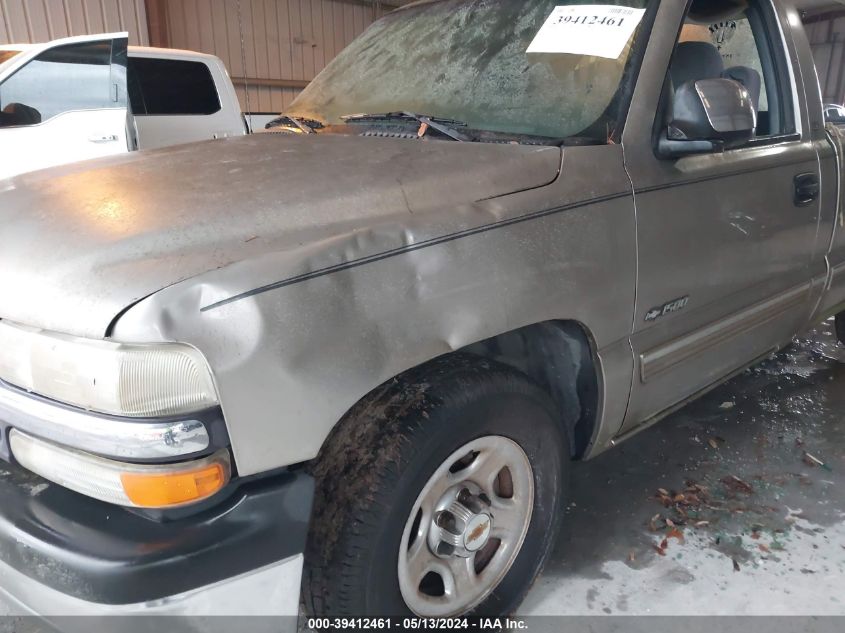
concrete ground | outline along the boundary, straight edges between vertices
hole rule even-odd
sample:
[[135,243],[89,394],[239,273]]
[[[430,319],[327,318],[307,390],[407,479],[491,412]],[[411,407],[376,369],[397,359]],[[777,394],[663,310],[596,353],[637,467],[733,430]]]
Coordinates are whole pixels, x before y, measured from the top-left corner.
[[[550,562],[520,611],[520,615],[845,615],[845,349],[835,343],[828,323],[771,360],[751,370],[626,443],[592,461],[576,465],[572,501],[566,512],[564,529]],[[0,615],[9,614],[0,603]]]
[[575,468],[573,492],[563,531],[550,562],[520,611],[521,615],[845,615],[845,348],[836,345],[830,322],[800,338],[795,345],[611,451]]

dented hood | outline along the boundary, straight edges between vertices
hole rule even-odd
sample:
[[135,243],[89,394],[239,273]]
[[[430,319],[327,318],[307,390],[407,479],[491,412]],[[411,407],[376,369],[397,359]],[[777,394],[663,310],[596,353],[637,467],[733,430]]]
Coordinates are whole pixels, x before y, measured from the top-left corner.
[[560,148],[338,136],[260,134],[248,137],[195,144],[70,165],[0,182],[0,318],[75,335],[103,337],[116,316],[135,302],[163,288],[212,270],[272,252],[329,240],[384,221],[401,226],[405,218],[423,221],[425,214],[548,184],[556,178],[561,162]]

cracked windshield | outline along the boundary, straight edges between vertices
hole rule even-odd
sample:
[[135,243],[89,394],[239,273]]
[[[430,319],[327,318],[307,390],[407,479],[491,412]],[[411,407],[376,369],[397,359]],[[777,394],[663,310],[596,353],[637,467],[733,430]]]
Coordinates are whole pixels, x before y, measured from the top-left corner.
[[[342,53],[296,99],[285,114],[327,125],[342,125],[349,115],[400,112],[415,112],[461,122],[467,129],[558,138],[584,136],[605,142],[619,118],[619,103],[633,47],[642,26],[647,0],[632,0],[604,5],[601,15],[583,16],[583,11],[567,14],[568,10],[590,3],[553,0],[526,2],[519,0],[444,0],[397,11],[375,24]],[[576,35],[584,29],[566,30],[584,19],[600,24],[605,36],[583,41]]]

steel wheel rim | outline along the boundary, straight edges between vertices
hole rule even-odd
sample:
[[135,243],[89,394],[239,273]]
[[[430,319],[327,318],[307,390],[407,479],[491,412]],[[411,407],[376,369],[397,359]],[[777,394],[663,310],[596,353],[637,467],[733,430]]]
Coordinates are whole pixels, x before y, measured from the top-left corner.
[[421,617],[445,617],[465,614],[484,601],[508,573],[522,548],[532,518],[534,498],[533,469],[523,449],[512,440],[501,436],[485,436],[468,443],[450,455],[431,476],[416,499],[403,531],[398,560],[398,580],[403,599],[410,610]]

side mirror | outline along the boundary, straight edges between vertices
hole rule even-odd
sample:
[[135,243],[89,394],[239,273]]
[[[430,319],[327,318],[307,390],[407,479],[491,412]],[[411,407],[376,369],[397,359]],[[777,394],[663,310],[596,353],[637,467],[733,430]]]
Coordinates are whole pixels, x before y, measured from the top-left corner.
[[665,134],[658,142],[658,154],[664,158],[674,158],[691,154],[718,152],[744,145],[754,138],[757,122],[757,116],[750,94],[741,83],[728,79],[703,79],[681,85],[675,92],[672,120]]

